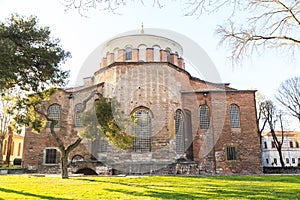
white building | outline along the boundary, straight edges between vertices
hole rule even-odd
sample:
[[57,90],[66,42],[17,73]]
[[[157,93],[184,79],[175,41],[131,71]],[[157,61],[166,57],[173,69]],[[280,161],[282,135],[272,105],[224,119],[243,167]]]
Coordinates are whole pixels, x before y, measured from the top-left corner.
[[[289,131],[285,131],[287,132],[284,132],[284,138],[283,142],[282,151],[283,159],[285,163],[285,166],[288,167],[292,166],[293,167],[300,166],[300,145],[299,147],[300,139],[300,132]],[[264,132],[262,135],[262,159],[263,167],[279,167],[281,166],[280,161],[279,154],[275,146],[275,145],[271,132]],[[279,141],[281,141],[281,132],[276,130],[276,134]]]

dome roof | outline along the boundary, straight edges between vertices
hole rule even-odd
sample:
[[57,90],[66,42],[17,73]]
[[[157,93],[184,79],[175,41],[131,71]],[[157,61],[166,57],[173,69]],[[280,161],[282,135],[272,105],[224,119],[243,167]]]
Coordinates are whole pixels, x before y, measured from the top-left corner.
[[170,39],[165,37],[155,35],[147,34],[133,34],[131,35],[127,35],[116,37],[108,41],[103,47],[101,53],[102,57],[106,57],[107,53],[112,53],[120,49],[125,49],[129,48],[134,49],[144,49],[149,48],[162,49],[170,51],[170,53],[177,53],[180,57],[183,53],[183,49],[181,45],[173,40]]

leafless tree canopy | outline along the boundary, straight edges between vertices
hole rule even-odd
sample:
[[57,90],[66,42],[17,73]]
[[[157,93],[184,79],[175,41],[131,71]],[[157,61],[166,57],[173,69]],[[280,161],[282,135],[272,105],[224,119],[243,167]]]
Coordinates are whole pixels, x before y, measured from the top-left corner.
[[276,49],[281,48],[287,49],[291,56],[300,48],[300,38],[299,34],[300,28],[300,1],[294,0],[289,1],[271,0],[248,0],[246,8],[248,8],[249,16],[246,20],[247,20],[245,25],[240,25],[235,21],[229,19],[227,24],[218,27],[217,31],[222,37],[221,41],[226,43],[231,50],[231,53],[233,60],[238,61],[242,59],[246,55],[252,55],[253,51],[258,51],[268,48]]
[[[170,2],[170,0],[153,0],[149,1],[139,0],[61,0],[61,2],[66,8],[66,10],[75,9],[81,14],[87,11],[94,9],[102,11],[105,10],[109,12],[115,13],[116,10],[121,7],[126,5],[131,2],[135,2],[144,5],[147,3],[151,3],[151,5],[161,8],[168,5]],[[189,16],[199,16],[204,13],[210,13],[218,10],[224,6],[228,5],[232,6],[233,10],[240,4],[237,0],[226,0],[222,1],[218,0],[186,0],[182,1],[176,0],[172,0],[171,3],[178,3],[183,9],[184,15]]]
[[[284,139],[284,130],[282,117],[282,113],[277,111],[277,109],[273,102],[270,100],[263,100],[259,105],[259,116],[261,120],[263,123],[263,127],[268,126],[272,135],[272,136],[274,143],[279,155],[281,165],[283,168],[285,164],[284,164],[282,152],[282,147]],[[275,126],[277,121],[278,123],[279,121],[281,133],[281,137],[278,137],[275,132],[276,128]],[[263,131],[263,128],[259,130]]]
[[296,117],[299,121],[300,123],[300,77],[293,77],[295,78],[291,78],[283,82],[280,86],[277,93],[276,98],[280,103],[282,105],[287,109],[292,116]]
[[[247,0],[243,1],[233,0],[185,0],[181,1],[177,0],[172,0],[171,3],[177,3],[182,9],[184,15],[200,17],[203,13],[214,13],[223,10],[223,13],[232,13],[225,17],[226,24],[218,26],[217,32],[221,37],[221,42],[226,44],[231,52],[231,57],[233,61],[241,61],[244,56],[251,56],[254,51],[259,52],[267,48],[280,49],[284,48],[285,52],[292,56],[299,50],[300,42],[300,38],[299,34],[300,30],[300,1],[296,0]],[[153,0],[149,1],[139,0],[60,0],[67,10],[72,9],[76,9],[82,15],[91,9],[95,9],[101,11],[105,10],[114,13],[117,9],[130,3],[136,3],[145,4],[150,2],[153,6],[157,6],[161,8],[170,4],[170,1],[164,0]]]

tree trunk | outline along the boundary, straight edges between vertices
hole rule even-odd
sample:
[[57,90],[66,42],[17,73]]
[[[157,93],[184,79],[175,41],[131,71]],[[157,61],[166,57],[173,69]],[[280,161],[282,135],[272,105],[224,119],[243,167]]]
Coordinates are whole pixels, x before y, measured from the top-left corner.
[[13,133],[11,129],[9,129],[8,135],[7,150],[5,164],[9,165],[10,163],[10,156],[13,150],[12,147],[12,141]]
[[3,139],[0,139],[0,165],[4,164],[3,163]]
[[61,175],[63,179],[70,177],[68,175],[68,153],[64,150],[62,151],[61,152],[61,160],[60,158],[61,164]]
[[283,167],[284,169],[285,165],[283,158],[281,147],[278,149],[278,151],[281,165],[282,169]]

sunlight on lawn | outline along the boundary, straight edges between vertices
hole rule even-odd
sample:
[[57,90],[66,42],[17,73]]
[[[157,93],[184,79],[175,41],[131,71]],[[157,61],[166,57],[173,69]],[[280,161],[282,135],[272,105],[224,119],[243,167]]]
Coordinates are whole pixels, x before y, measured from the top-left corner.
[[231,176],[209,177],[185,177],[163,176],[137,177],[73,177],[69,179],[62,179],[58,177],[37,177],[26,175],[20,176],[0,176],[0,199],[198,199],[291,199],[300,199],[300,176]]

